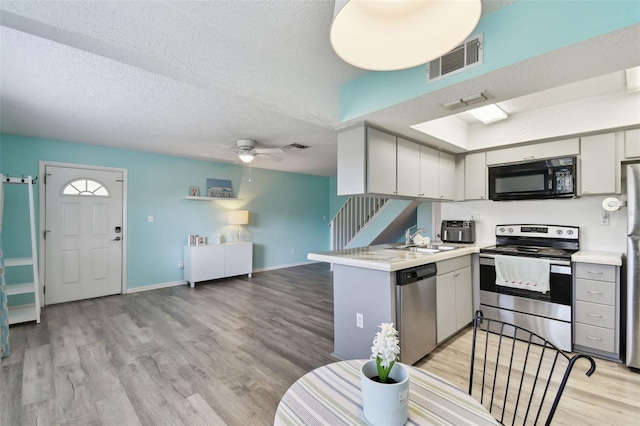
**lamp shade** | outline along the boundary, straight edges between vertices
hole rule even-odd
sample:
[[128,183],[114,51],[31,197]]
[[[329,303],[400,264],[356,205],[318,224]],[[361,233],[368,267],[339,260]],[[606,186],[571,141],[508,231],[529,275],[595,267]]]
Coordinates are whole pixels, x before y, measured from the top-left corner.
[[228,224],[233,225],[244,225],[248,224],[249,213],[248,210],[229,210],[228,213]]
[[427,63],[449,52],[460,44],[472,33],[480,19],[482,7],[480,0],[335,0],[334,19],[330,33],[330,38],[333,49],[342,60],[359,68],[376,71],[388,71],[406,69]]

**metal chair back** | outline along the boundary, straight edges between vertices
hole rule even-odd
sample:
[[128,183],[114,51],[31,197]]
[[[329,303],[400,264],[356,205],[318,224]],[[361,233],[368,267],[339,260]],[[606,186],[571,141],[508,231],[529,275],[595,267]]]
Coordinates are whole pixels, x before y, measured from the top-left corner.
[[542,424],[549,425],[554,415],[572,369],[578,359],[584,358],[591,364],[585,375],[591,376],[597,367],[592,357],[580,354],[569,356],[544,338],[521,327],[501,321],[484,318],[481,311],[475,312],[469,387],[469,394],[480,401],[500,423],[513,425]]

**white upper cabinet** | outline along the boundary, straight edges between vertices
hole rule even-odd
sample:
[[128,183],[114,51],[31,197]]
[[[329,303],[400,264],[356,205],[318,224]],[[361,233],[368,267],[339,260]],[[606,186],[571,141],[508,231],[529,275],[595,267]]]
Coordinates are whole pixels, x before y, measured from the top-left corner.
[[455,156],[444,152],[439,152],[438,173],[438,189],[439,191],[438,198],[444,200],[455,200],[456,196],[456,173]]
[[420,196],[420,184],[421,162],[420,146],[414,143],[397,137],[397,195],[409,197],[416,197]]
[[397,162],[396,136],[382,132],[368,127],[367,132],[368,149],[367,150],[367,192],[375,194],[393,195],[397,194],[396,187],[397,170],[396,166]]
[[580,166],[579,170],[580,182],[580,195],[595,195],[620,193],[620,163],[617,158],[616,153],[616,133],[603,134],[583,137],[580,140]]
[[434,149],[424,146],[420,146],[420,196],[424,198],[435,199],[439,196],[438,184],[439,178],[439,159],[438,152]]
[[526,145],[490,151],[486,152],[486,165],[492,165],[510,163],[549,158],[578,155],[580,151],[579,144],[579,138]]
[[356,195],[366,193],[366,128],[362,126],[338,133],[337,138],[337,195]]
[[338,166],[337,189],[338,195],[353,195],[372,194],[404,197],[455,200],[456,196],[456,165],[454,156],[419,144],[367,126],[361,126],[338,133]]
[[466,155],[464,163],[464,196],[465,200],[482,200],[486,199],[487,178],[486,155],[485,151]]
[[633,130],[625,131],[625,142],[624,146],[625,152],[625,158],[629,159],[632,158],[636,158],[640,157],[640,129]]

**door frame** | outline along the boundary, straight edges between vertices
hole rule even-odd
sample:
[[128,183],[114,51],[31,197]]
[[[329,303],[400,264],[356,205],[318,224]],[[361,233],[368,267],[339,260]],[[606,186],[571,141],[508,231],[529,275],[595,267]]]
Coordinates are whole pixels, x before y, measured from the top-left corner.
[[38,263],[40,281],[40,296],[41,306],[45,306],[44,289],[46,285],[46,254],[44,237],[45,223],[46,194],[44,182],[46,178],[46,167],[49,166],[91,170],[96,171],[106,171],[121,172],[123,177],[122,198],[122,224],[123,230],[122,234],[123,242],[122,247],[121,294],[126,294],[127,290],[128,252],[127,254],[128,230],[128,170],[123,168],[109,167],[83,164],[69,163],[39,160],[39,175],[41,180],[39,187],[39,225],[38,240],[39,244]]

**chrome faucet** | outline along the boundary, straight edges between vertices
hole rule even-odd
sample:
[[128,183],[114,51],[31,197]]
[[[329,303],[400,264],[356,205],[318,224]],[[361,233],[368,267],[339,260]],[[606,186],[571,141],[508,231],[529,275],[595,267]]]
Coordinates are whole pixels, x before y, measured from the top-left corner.
[[429,231],[425,228],[421,228],[417,229],[414,233],[411,233],[411,229],[417,226],[418,225],[414,225],[409,228],[405,231],[405,245],[409,245],[412,243],[412,239],[417,235],[422,232],[427,232]]

